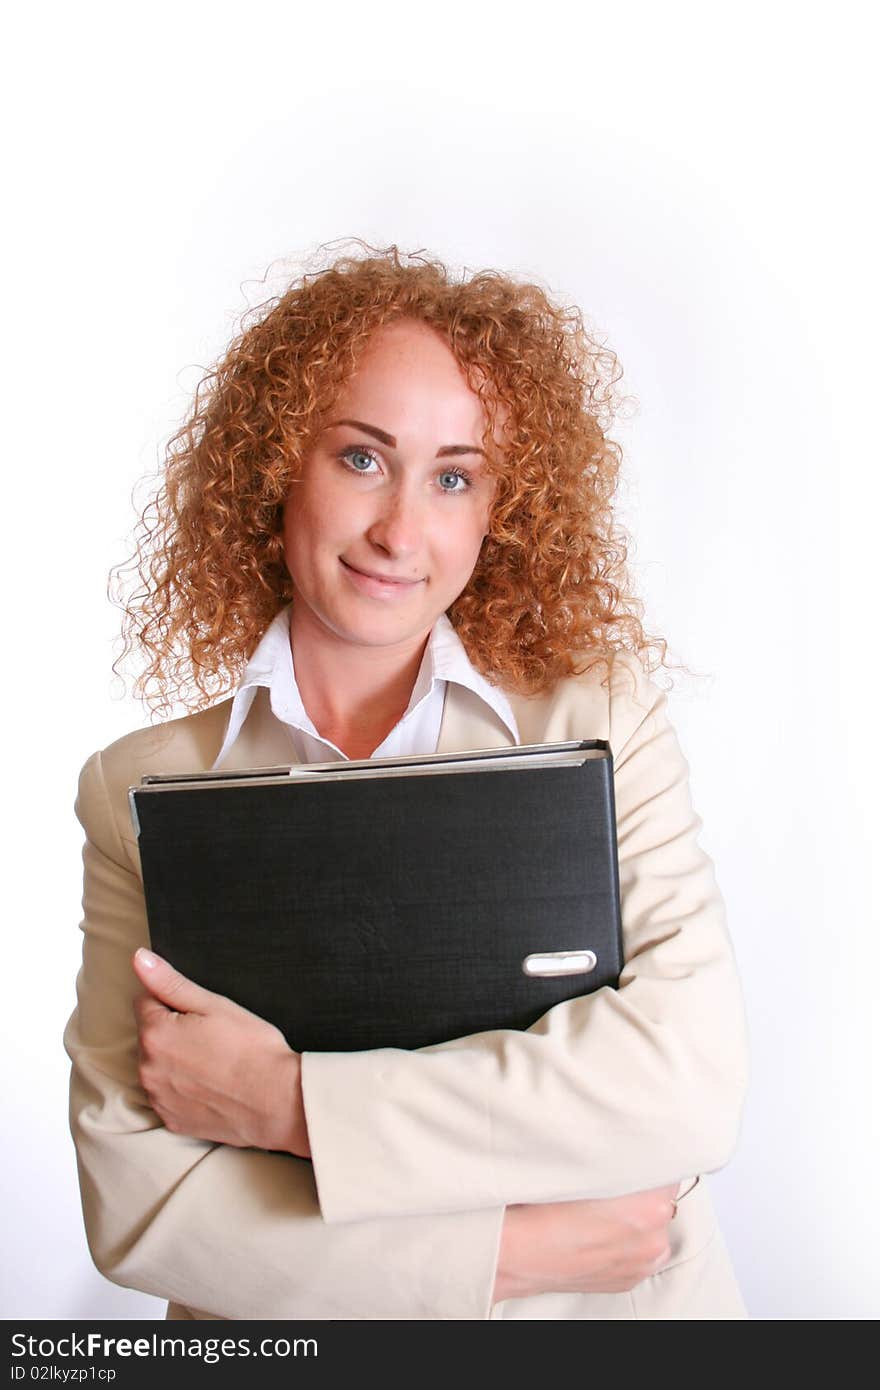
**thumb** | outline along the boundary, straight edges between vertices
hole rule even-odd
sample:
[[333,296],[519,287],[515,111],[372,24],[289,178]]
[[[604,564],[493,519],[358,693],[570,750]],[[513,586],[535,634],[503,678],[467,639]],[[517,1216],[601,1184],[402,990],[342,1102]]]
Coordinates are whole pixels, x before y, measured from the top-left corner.
[[138,979],[154,998],[175,1011],[183,1013],[193,1012],[205,1013],[212,1002],[216,1004],[219,997],[184,976],[160,956],[142,946],[134,954],[133,967]]

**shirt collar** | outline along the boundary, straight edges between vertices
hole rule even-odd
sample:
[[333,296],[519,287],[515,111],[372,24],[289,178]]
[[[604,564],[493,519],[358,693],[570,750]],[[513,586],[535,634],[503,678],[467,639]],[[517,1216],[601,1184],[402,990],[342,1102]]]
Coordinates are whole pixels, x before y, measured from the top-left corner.
[[[268,687],[271,710],[279,721],[318,736],[302,702],[295,676],[289,631],[291,605],[278,613],[265,632],[248,663],[234,695],[223,745],[213,766],[217,767],[226,757],[238,737],[259,688]],[[500,718],[518,745],[519,735],[516,719],[508,699],[500,688],[491,684],[473,666],[449,618],[445,613],[439,616],[432,629],[403,721],[430,694],[436,681],[453,681],[479,696]]]

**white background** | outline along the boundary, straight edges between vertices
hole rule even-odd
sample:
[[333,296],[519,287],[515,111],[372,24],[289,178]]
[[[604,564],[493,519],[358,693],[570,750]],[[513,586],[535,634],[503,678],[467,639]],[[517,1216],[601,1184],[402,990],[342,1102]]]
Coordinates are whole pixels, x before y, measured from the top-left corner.
[[747,996],[754,1074],[738,1152],[711,1186],[752,1318],[870,1318],[880,1313],[876,1268],[877,1024],[870,1021],[878,976],[875,788],[878,784],[876,588],[878,223],[874,202],[877,121],[867,7],[839,2],[832,10],[776,4],[399,5],[183,4],[172,6],[32,5],[7,30],[4,88],[3,491],[5,908],[3,991],[5,1255],[2,1317],[160,1317],[163,1304],[104,1282],[88,1262],[66,1116],[67,1060],[60,1046],[79,958],[80,830],[71,812],[77,771],[90,752],[146,720],[141,708],[115,691],[109,668],[118,617],[105,598],[106,571],[129,553],[133,484],[156,464],[199,373],[222,349],[245,306],[319,243],[348,235],[539,279],[563,300],[577,303],[620,360],[638,409],[616,431],[627,455],[620,500],[651,630],[667,635],[673,655],[707,678],[681,682],[670,709],[692,768],[692,792],[719,875]]

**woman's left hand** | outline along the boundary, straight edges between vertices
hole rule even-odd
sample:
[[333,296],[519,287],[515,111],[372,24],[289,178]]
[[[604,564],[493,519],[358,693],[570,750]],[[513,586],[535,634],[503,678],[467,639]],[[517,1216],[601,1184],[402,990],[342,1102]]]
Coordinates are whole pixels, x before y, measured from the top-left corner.
[[300,1077],[300,1054],[291,1050],[279,1029],[225,997],[204,989],[179,973],[162,958],[141,947],[132,959],[135,973],[147,992],[134,1002],[138,1030],[140,1079],[152,1106],[169,1131],[229,1145],[288,1152],[304,1158],[310,1156]]

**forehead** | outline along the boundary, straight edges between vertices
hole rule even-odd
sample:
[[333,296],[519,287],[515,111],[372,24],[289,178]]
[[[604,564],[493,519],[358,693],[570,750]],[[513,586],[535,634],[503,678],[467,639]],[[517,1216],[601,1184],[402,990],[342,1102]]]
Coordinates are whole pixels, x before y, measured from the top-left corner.
[[[383,412],[386,420],[369,420],[395,433],[417,425],[426,429],[436,428],[441,434],[455,429],[462,437],[441,442],[463,442],[466,434],[479,441],[487,422],[486,410],[447,343],[438,331],[421,322],[407,319],[385,325],[374,333],[362,350],[355,369],[338,394],[336,408],[367,409]],[[507,413],[499,403],[497,407],[496,439]]]

